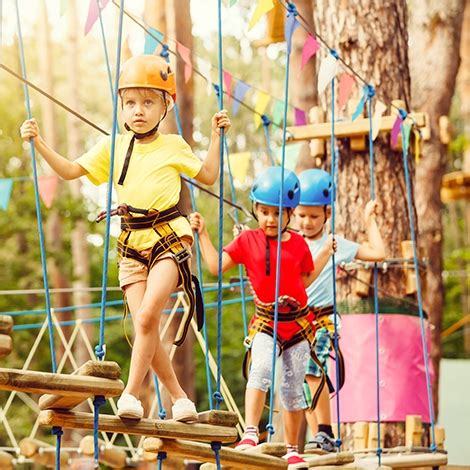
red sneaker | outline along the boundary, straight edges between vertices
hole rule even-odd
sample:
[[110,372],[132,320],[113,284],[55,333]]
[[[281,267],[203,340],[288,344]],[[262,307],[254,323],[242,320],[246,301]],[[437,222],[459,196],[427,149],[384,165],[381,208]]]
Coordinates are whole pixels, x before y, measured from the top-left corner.
[[289,470],[305,468],[308,468],[308,463],[302,458],[300,456],[297,451],[292,451],[285,454],[282,458],[286,460],[287,460]]
[[239,451],[242,451],[254,448],[258,445],[258,441],[257,436],[248,434],[244,436],[244,438],[237,444],[238,445],[234,448]]

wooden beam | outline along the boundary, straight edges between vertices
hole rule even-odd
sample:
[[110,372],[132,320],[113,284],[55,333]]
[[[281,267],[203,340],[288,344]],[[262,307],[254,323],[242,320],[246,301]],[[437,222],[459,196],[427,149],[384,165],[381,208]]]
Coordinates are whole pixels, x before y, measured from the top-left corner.
[[3,470],[13,470],[14,466],[13,465],[13,456],[10,454],[6,452],[2,451],[0,451],[0,468]]
[[[90,360],[85,363],[76,371],[71,375],[84,376],[89,376],[103,378],[113,380],[119,379],[121,371],[120,367],[116,362],[110,361],[96,361]],[[41,410],[50,409],[71,409],[82,403],[87,397],[79,396],[64,396],[51,394],[47,394],[40,397],[39,402],[39,407]]]
[[[31,438],[24,438],[19,442],[19,447],[21,455],[32,460],[36,463],[50,468],[55,468],[55,462],[56,454],[54,446],[46,442]],[[61,466],[67,467],[70,459],[69,453],[61,450],[60,456]]]
[[[224,443],[231,443],[236,441],[238,435],[236,428],[229,427],[215,426],[204,424],[189,424],[181,423],[171,420],[163,420],[143,419],[139,420],[131,419],[122,419],[113,415],[107,415],[101,414],[99,417],[99,428],[101,431],[125,434],[159,437],[170,439],[176,439],[180,438],[190,440],[196,440],[206,442],[211,442],[216,441]],[[69,429],[80,429],[93,430],[93,414],[80,412],[62,412],[46,410],[39,413],[39,424],[45,426],[59,426]]]
[[0,333],[10,335],[12,331],[13,327],[13,320],[11,316],[4,315],[0,315]]
[[421,415],[406,415],[405,424],[405,446],[410,446],[410,447],[422,445],[422,422]]
[[354,462],[355,458],[353,454],[349,452],[334,452],[321,455],[304,454],[302,457],[309,463],[309,468],[312,467],[324,466],[333,465],[342,465],[349,464]]
[[235,427],[239,423],[238,416],[235,412],[220,410],[211,410],[207,411],[198,413],[198,423],[203,424],[207,424],[219,426]]
[[284,456],[287,452],[287,448],[286,444],[281,442],[271,443],[265,443],[267,442],[259,444],[252,449],[247,450],[244,452],[257,453],[264,454],[273,456],[280,457]]
[[353,448],[355,450],[362,450],[367,448],[368,436],[369,426],[367,422],[356,422],[353,426],[353,433],[354,437]]
[[81,396],[85,398],[100,395],[107,397],[112,397],[120,395],[125,387],[121,380],[111,380],[102,378],[82,376],[66,374],[58,374],[43,372],[24,370],[0,368],[0,390],[17,391],[28,393],[46,393],[53,392],[65,396]]
[[[441,453],[425,453],[421,454],[382,455],[382,465],[394,468],[426,467],[434,467],[446,465],[448,460],[447,454]],[[359,458],[355,463],[359,466],[365,465],[367,466],[377,462],[377,457]]]
[[[112,468],[124,468],[127,464],[127,454],[124,450],[112,445],[108,447],[102,439],[98,440],[99,448],[99,462]],[[94,437],[90,435],[84,437],[80,442],[79,448],[84,456],[94,456]]]
[[[155,452],[164,451],[173,456],[192,459],[202,462],[208,462],[215,463],[215,457],[210,445],[197,442],[191,442],[176,440],[167,440],[163,439],[147,438],[144,442],[143,447],[146,452]],[[288,469],[287,462],[282,459],[264,454],[259,454],[251,452],[242,452],[231,448],[223,447],[220,451],[221,464],[229,467],[250,470],[267,469],[265,468],[278,469]]]
[[12,340],[11,336],[4,334],[0,334],[0,357],[5,357],[9,355],[11,353],[12,349]]
[[[326,123],[312,124],[301,126],[291,126],[287,127],[287,141],[291,142],[315,139],[331,139],[331,122],[324,122]],[[343,122],[339,121],[335,122],[335,136],[338,138],[356,138],[361,136],[365,136],[369,134],[370,123],[368,118],[359,118],[354,121]],[[411,113],[410,115],[416,122],[416,124],[419,128],[429,126],[429,116],[425,113]],[[382,118],[380,132],[391,132],[397,116],[383,116]]]

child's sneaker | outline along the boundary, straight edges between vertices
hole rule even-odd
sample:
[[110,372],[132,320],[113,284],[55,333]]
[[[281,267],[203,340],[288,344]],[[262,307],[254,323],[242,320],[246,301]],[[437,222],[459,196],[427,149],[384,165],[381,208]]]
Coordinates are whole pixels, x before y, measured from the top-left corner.
[[139,419],[143,418],[144,411],[140,401],[131,394],[123,393],[117,402],[117,415],[122,418]]
[[302,458],[300,456],[298,452],[294,450],[295,451],[290,451],[281,458],[285,459],[287,461],[289,470],[294,469],[308,468],[308,463]]
[[187,398],[182,398],[177,400],[176,400],[172,407],[172,416],[175,421],[183,422],[187,423],[192,422],[198,422],[198,414],[195,405],[192,401]]
[[249,432],[251,433],[245,433],[241,441],[236,445],[235,450],[242,451],[252,449],[258,445],[259,439],[257,434],[253,433]]
[[320,450],[326,452],[335,452],[337,449],[335,439],[331,437],[325,432],[318,432],[313,438],[312,440],[308,442],[305,446],[305,451],[314,450]]

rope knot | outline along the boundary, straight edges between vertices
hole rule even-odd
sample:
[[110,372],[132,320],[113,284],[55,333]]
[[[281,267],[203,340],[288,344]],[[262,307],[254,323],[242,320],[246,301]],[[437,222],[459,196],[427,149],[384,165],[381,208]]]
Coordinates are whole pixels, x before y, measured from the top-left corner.
[[160,419],[162,419],[162,420],[166,418],[167,414],[165,409],[163,408],[161,409],[160,410],[158,414]]
[[398,111],[399,115],[402,119],[403,120],[405,120],[408,115],[407,111],[403,109],[399,109]]
[[275,431],[274,425],[270,423],[266,427],[266,429],[270,435],[273,435]]
[[223,402],[223,398],[221,393],[219,392],[221,391],[216,391],[215,393],[214,391],[213,397],[216,401],[219,404]]
[[267,115],[263,114],[262,116],[261,114],[261,119],[264,126],[268,127],[271,123],[271,121]]
[[297,16],[298,14],[297,9],[294,3],[290,2],[289,1],[287,5],[288,15],[292,15]]
[[220,88],[218,84],[213,84],[214,89],[217,97],[221,96],[220,95]]
[[370,99],[371,98],[375,96],[375,89],[373,85],[368,84],[366,87],[367,91],[367,95]]
[[335,442],[335,446],[338,448],[340,448],[342,444],[342,440],[340,439],[336,439]]
[[100,345],[95,346],[95,354],[98,359],[99,360],[103,360],[105,356],[106,352],[106,347],[103,343],[103,345],[99,344]]
[[53,426],[51,431],[52,435],[54,435],[58,437],[61,437],[63,435],[63,431],[62,427],[58,426]]
[[331,48],[330,50],[330,54],[337,60],[339,60],[339,55],[337,51],[335,50],[337,49]]
[[218,441],[214,441],[212,442],[211,443],[211,448],[214,452],[218,452],[220,451],[222,447],[222,443]]
[[430,447],[430,449],[433,453],[437,451],[437,446],[434,442]]
[[101,395],[98,395],[94,397],[93,404],[96,407],[94,408],[98,408],[98,409],[106,403],[106,399],[105,397]]
[[158,461],[162,461],[166,459],[167,457],[167,452],[161,451],[157,453],[157,459]]
[[162,49],[160,53],[160,56],[164,58],[168,63],[169,61],[169,48],[168,44],[162,44]]

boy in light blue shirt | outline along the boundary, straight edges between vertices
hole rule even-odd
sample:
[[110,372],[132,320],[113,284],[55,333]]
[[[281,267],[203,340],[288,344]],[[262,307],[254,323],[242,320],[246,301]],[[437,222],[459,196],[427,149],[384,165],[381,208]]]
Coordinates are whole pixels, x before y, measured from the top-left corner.
[[[331,215],[331,197],[332,183],[330,175],[325,171],[318,169],[308,169],[299,175],[301,186],[301,197],[299,206],[295,210],[295,220],[311,251],[313,259],[324,244],[328,236],[325,230],[326,224]],[[309,361],[306,374],[306,381],[310,395],[319,389],[323,373],[327,374],[327,363],[332,344],[334,329],[334,322],[332,313],[333,297],[332,259],[330,258],[325,267],[314,282],[307,289],[309,307],[314,307],[316,311],[316,336],[315,351],[324,371],[313,360]],[[374,262],[382,261],[385,257],[385,247],[375,219],[375,212],[378,204],[374,201],[369,201],[365,207],[364,218],[368,240],[368,244],[364,245],[336,236],[337,249],[335,255],[336,264],[351,262],[355,259]],[[314,438],[307,444],[306,449],[318,449],[329,452],[336,450],[334,436],[332,430],[328,388],[324,386],[314,410],[308,409],[306,415],[307,421],[311,430],[314,434]]]

